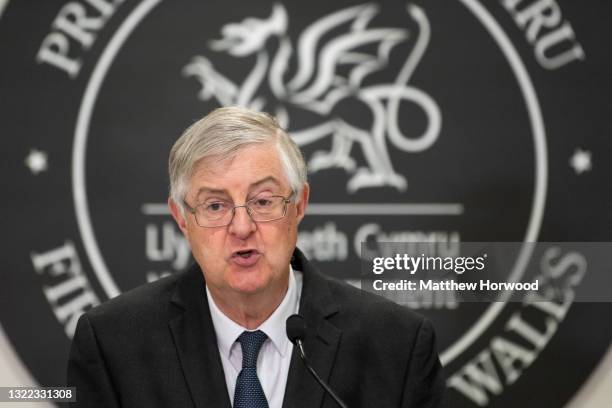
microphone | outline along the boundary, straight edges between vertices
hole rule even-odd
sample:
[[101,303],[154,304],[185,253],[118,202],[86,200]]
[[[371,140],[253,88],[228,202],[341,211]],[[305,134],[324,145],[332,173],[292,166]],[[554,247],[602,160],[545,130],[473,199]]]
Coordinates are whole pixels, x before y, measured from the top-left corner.
[[287,319],[286,324],[286,331],[288,339],[295,345],[298,347],[300,356],[304,364],[307,369],[315,379],[341,408],[347,408],[347,406],[334,392],[319,376],[314,369],[309,363],[306,356],[303,346],[303,341],[306,335],[307,327],[306,323],[303,317],[298,314],[294,314]]

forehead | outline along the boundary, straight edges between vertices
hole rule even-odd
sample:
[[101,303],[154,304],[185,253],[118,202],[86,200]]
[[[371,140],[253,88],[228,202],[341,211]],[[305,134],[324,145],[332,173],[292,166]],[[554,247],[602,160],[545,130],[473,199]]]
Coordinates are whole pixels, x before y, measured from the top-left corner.
[[249,191],[254,188],[268,186],[285,192],[289,187],[279,154],[278,150],[274,144],[257,144],[243,147],[230,157],[212,157],[201,160],[196,163],[189,184],[189,195],[197,195],[203,192],[224,192],[231,195]]

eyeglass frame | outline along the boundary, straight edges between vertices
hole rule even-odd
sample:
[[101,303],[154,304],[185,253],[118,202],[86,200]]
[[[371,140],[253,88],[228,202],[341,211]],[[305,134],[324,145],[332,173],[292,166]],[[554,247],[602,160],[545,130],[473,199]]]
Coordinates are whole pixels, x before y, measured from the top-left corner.
[[247,201],[241,205],[234,205],[231,210],[232,214],[231,218],[227,224],[211,226],[203,226],[198,223],[198,219],[196,213],[197,208],[209,204],[205,203],[198,204],[194,207],[192,207],[187,203],[186,199],[183,199],[183,203],[187,210],[193,215],[197,225],[202,228],[216,228],[227,227],[232,223],[235,216],[235,212],[236,208],[244,207],[248,215],[252,222],[256,223],[264,223],[278,220],[284,218],[287,214],[287,207],[290,202],[294,199],[296,194],[293,190],[287,197],[280,195],[272,195],[268,197],[278,197],[283,198],[283,215],[277,218],[271,219],[272,220],[258,221],[254,220],[251,211],[254,211],[248,207],[248,203],[252,201],[257,199],[259,197],[255,197]]

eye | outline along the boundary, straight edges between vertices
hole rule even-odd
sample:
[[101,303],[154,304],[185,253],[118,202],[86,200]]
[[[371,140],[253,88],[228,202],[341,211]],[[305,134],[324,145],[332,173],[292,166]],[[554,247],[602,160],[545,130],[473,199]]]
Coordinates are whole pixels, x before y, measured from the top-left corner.
[[253,198],[249,203],[250,208],[255,211],[261,214],[271,212],[275,210],[277,206],[277,202],[275,201],[276,197],[274,196],[263,195]]
[[227,207],[226,203],[222,202],[211,202],[204,206],[206,212],[209,213],[217,213],[222,212],[227,209]]
[[258,198],[254,201],[253,205],[259,208],[265,208],[271,206],[273,202],[272,199],[268,198]]

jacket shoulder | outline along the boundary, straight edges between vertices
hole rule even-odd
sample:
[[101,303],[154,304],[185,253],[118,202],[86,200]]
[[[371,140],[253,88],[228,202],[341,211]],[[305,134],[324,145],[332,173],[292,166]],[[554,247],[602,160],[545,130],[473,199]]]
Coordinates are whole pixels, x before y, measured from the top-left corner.
[[108,324],[121,325],[122,321],[129,325],[136,323],[144,323],[148,321],[157,320],[161,318],[167,318],[169,311],[169,303],[178,284],[184,277],[187,272],[165,277],[153,282],[147,283],[124,293],[101,304],[85,313],[86,317],[94,324]]
[[353,286],[347,283],[335,279],[327,278],[327,281],[334,298],[339,306],[339,314],[346,318],[353,318],[357,320],[362,327],[369,327],[372,331],[382,330],[393,326],[397,332],[412,333],[416,333],[426,320],[423,316],[405,306],[400,305],[379,295],[371,293]]

